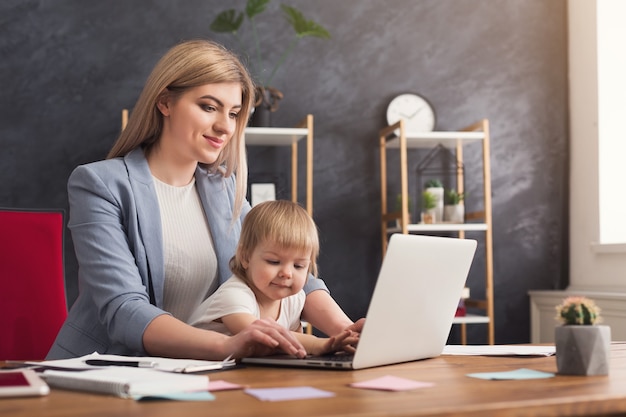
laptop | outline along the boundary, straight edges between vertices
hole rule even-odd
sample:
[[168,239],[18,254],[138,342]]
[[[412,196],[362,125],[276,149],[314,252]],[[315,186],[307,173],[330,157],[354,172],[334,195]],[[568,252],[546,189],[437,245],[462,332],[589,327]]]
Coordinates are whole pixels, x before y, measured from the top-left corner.
[[287,355],[243,358],[241,363],[263,365],[324,368],[337,369],[359,369],[424,359],[439,356],[445,346],[476,249],[477,241],[469,239],[402,234],[393,234],[390,239],[370,303],[358,345],[354,354],[336,354],[318,357],[310,356],[300,359]]

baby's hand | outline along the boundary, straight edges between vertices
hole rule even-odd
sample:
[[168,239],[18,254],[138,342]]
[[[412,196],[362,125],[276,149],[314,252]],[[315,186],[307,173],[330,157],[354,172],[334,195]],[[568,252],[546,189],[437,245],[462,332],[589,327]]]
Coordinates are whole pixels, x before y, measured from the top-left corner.
[[322,347],[322,353],[328,353],[337,352],[341,351],[349,353],[355,353],[355,347],[358,343],[359,337],[359,333],[347,329],[336,335],[328,338]]

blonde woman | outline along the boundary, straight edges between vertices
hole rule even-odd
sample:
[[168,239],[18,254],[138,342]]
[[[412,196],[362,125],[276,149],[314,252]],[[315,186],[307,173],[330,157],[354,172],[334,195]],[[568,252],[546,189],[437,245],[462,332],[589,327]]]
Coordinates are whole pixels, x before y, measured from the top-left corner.
[[[69,224],[79,266],[79,294],[48,355],[48,359],[75,357],[95,352],[128,355],[145,355],[205,359],[222,359],[232,354],[236,357],[271,353],[278,349],[296,356],[305,355],[304,347],[292,334],[271,320],[259,319],[233,337],[186,325],[192,312],[230,276],[228,262],[235,252],[243,219],[251,207],[245,199],[247,169],[243,134],[253,100],[253,84],[247,71],[235,55],[214,42],[199,40],[184,42],[170,49],[155,66],[131,114],[127,126],[113,146],[106,160],[77,167],[69,178],[68,187],[70,209]],[[329,295],[323,281],[309,276],[305,289],[308,293],[303,316],[323,331],[336,335],[348,327],[358,331],[361,324],[353,324]]]
[[358,335],[346,330],[335,337],[322,338],[302,333],[301,316],[306,297],[303,288],[309,275],[317,276],[316,260],[319,252],[319,241],[316,225],[307,212],[296,203],[278,200],[265,202],[254,207],[247,215],[243,222],[241,235],[235,256],[229,261],[233,276],[219,287],[217,291],[201,304],[190,320],[190,325],[231,335],[245,330],[258,319],[267,318],[290,330],[302,344],[308,354],[318,355],[341,350],[353,352],[353,346],[358,342]]

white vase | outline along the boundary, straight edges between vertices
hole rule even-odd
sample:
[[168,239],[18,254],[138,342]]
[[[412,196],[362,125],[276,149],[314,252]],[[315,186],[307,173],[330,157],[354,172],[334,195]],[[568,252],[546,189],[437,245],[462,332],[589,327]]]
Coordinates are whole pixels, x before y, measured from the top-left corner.
[[435,197],[436,201],[436,206],[434,210],[435,215],[434,222],[442,222],[444,218],[444,187],[429,187],[424,190],[430,193]]
[[453,223],[464,223],[464,204],[458,204],[454,205],[444,205],[444,220]]
[[555,340],[557,369],[559,374],[568,375],[608,375],[609,369],[611,334],[610,327],[605,325],[564,325],[555,328]]

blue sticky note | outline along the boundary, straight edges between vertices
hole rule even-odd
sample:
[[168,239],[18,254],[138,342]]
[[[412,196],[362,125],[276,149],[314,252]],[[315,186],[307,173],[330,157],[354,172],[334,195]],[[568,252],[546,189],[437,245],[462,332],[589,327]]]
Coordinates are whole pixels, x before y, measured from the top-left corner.
[[541,379],[554,377],[554,373],[543,372],[524,368],[522,368],[512,371],[497,372],[477,373],[467,374],[467,376],[475,378],[491,380],[516,380],[537,379]]

